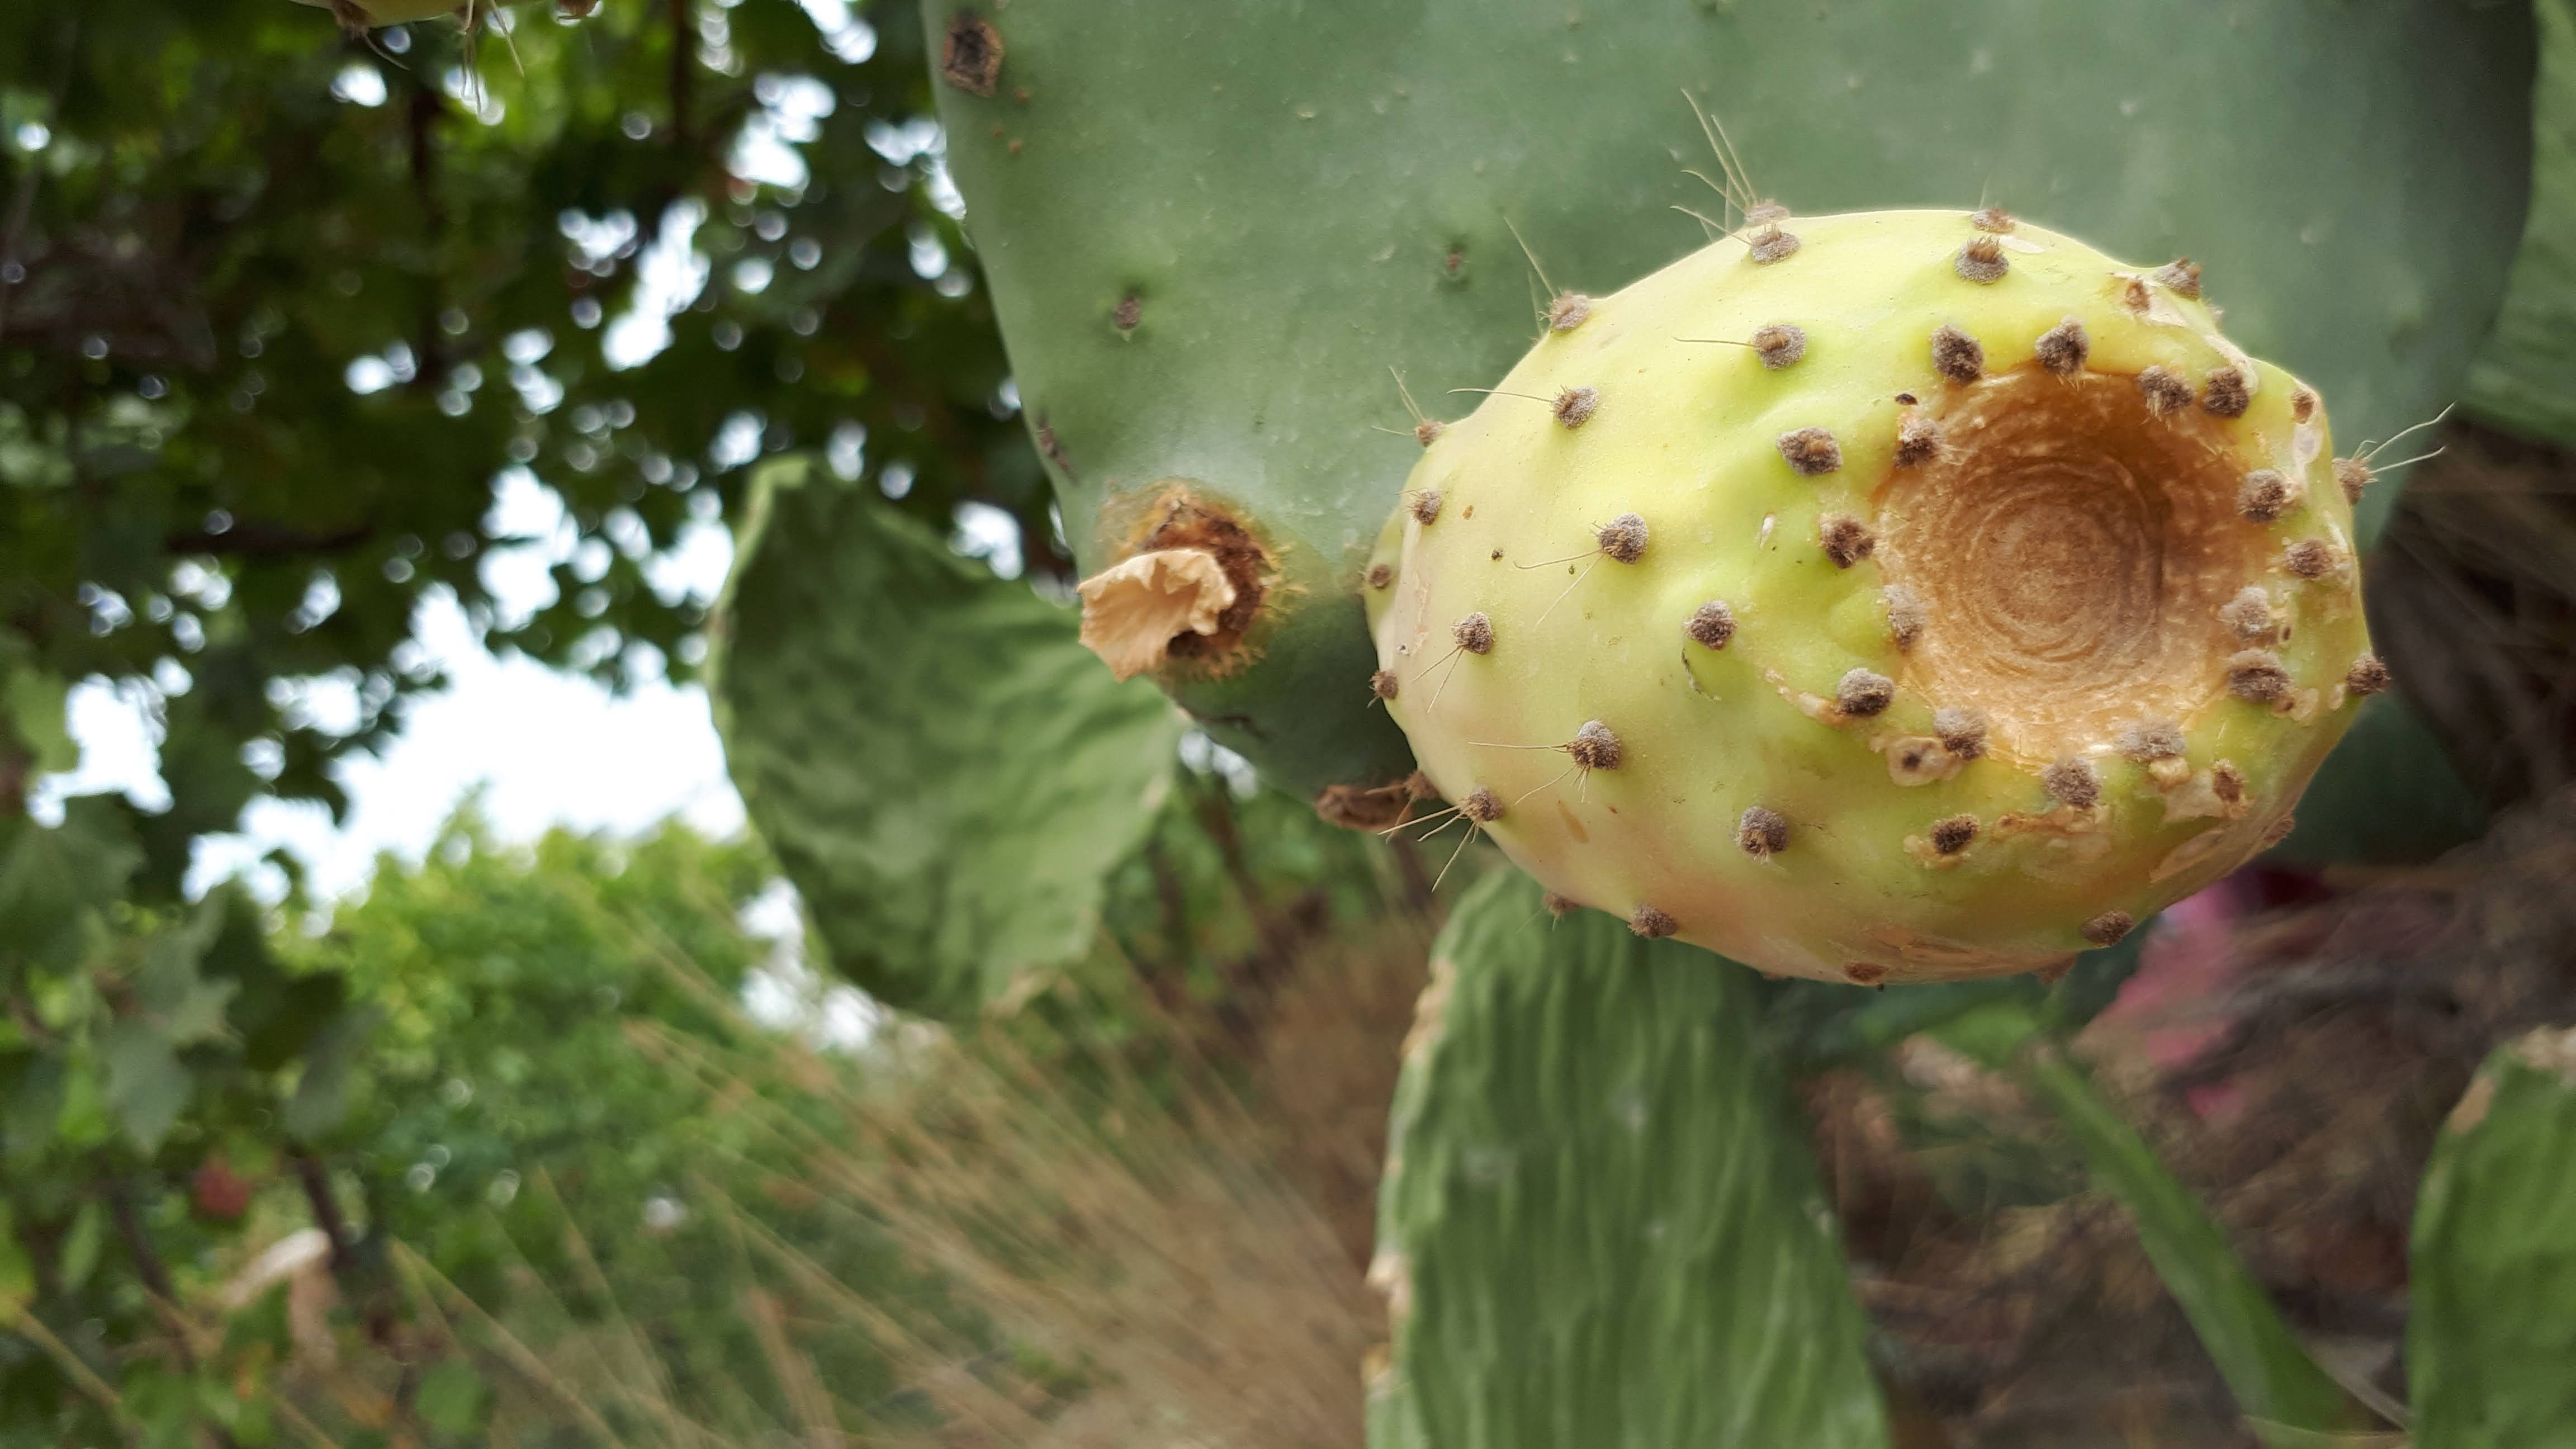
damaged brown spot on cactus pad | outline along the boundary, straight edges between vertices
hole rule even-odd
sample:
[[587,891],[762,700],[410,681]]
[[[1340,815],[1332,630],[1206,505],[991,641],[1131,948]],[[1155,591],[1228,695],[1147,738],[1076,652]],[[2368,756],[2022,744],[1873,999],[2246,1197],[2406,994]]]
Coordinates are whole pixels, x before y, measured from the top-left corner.
[[2252,388],[2245,371],[2231,364],[2214,370],[2206,376],[2201,402],[2204,411],[2216,417],[2233,418],[2244,416],[2251,404]]
[[1943,433],[1939,424],[1928,417],[1909,415],[1900,422],[1893,457],[1894,466],[1904,468],[1920,466],[1938,457],[1943,445]]
[[2160,416],[2177,413],[2189,407],[2193,399],[2193,390],[2189,382],[2178,373],[2160,365],[2149,365],[2138,374],[2135,381],[2138,392],[2143,397],[2150,412]]
[[1934,734],[1946,752],[1961,760],[1973,760],[1983,757],[1988,747],[1990,724],[1983,710],[1970,707],[1946,706],[1935,710]]
[[2034,348],[2036,359],[2047,372],[2059,376],[2070,376],[2082,372],[2089,358],[2091,338],[2079,320],[2069,317],[2036,339]]
[[1560,334],[1569,332],[1578,327],[1593,314],[1593,299],[1583,294],[1569,291],[1557,294],[1551,301],[1545,314],[1548,327],[1551,332]]
[[1390,564],[1378,563],[1370,566],[1364,579],[1368,587],[1374,590],[1383,590],[1391,585],[1394,575],[1394,569]]
[[1506,808],[1499,795],[1489,787],[1479,786],[1468,794],[1460,804],[1460,811],[1470,820],[1479,824],[1489,824],[1502,819]]
[[981,97],[992,97],[996,92],[1004,58],[1004,42],[994,27],[973,9],[960,9],[951,16],[944,34],[939,73],[949,85]]
[[1875,550],[1875,539],[1870,529],[1857,519],[1841,514],[1827,514],[1819,519],[1819,542],[1827,557],[1839,568],[1849,568]]
[[1928,404],[1949,440],[1936,462],[1884,474],[1874,499],[1880,513],[1877,561],[1889,585],[1904,587],[1939,624],[1905,654],[1901,682],[1911,694],[1978,711],[1991,726],[1993,747],[2026,769],[2047,764],[2071,741],[2104,740],[2140,716],[2188,722],[2215,700],[2227,641],[2207,623],[2265,565],[2266,538],[2243,525],[2237,503],[2244,472],[2224,422],[2195,411],[2162,417],[2129,378],[2024,366]]
[[[1748,240],[1748,259],[1759,266],[1778,262],[1794,254],[1802,244],[1798,237],[1777,225],[1775,221],[1767,220]],[[1778,213],[1785,218],[1786,211]]]
[[1381,669],[1374,672],[1371,678],[1371,691],[1374,698],[1381,701],[1394,700],[1398,695],[1400,684],[1399,678],[1393,671]]
[[1884,984],[1888,976],[1887,968],[1874,962],[1854,961],[1844,965],[1843,973],[1847,981],[1857,986],[1872,987]]
[[1443,505],[1443,495],[1439,489],[1425,488],[1412,493],[1409,505],[1409,513],[1419,523],[1427,526],[1435,522],[1439,516]]
[[2264,468],[2249,472],[2240,485],[2238,496],[2239,513],[2250,522],[2267,523],[2277,520],[2298,498],[2289,479],[2276,469]]
[[1615,562],[1633,564],[1643,557],[1649,541],[1648,525],[1642,516],[1632,512],[1621,514],[1594,531],[1600,552]]
[[1221,508],[1175,485],[1151,497],[1142,512],[1147,521],[1118,563],[1081,582],[1078,591],[1082,601],[1081,639],[1122,679],[1150,671],[1182,670],[1194,677],[1221,677],[1246,663],[1243,636],[1258,613],[1270,585],[1267,557],[1257,540]]
[[1559,425],[1569,430],[1580,428],[1594,416],[1600,406],[1600,395],[1595,388],[1584,386],[1563,389],[1552,402],[1552,413]]
[[2365,696],[2380,693],[2391,687],[2392,679],[2389,669],[2379,656],[2371,652],[2365,652],[2356,658],[2348,670],[2344,682],[2346,688],[2351,694]]
[[1122,298],[1113,311],[1112,320],[1117,330],[1123,334],[1131,334],[1141,322],[1141,298],[1132,292]]
[[1960,814],[1937,821],[1929,828],[1928,838],[1935,852],[1944,856],[1957,855],[1974,842],[1981,830],[1979,819],[1974,815]]
[[2177,295],[2191,299],[2198,299],[2201,295],[2201,267],[2186,257],[2177,259],[2158,270],[2154,275],[2154,280]]
[[2089,762],[2079,758],[2068,757],[2057,760],[2043,770],[2041,778],[2044,790],[2059,803],[2078,810],[2090,809],[2099,802],[2101,793],[2100,778]]

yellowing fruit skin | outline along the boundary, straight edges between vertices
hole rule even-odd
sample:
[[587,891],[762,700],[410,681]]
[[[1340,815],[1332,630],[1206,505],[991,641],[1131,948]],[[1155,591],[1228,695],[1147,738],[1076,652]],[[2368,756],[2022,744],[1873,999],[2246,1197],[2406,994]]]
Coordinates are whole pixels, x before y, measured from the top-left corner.
[[[1963,276],[1961,250],[1985,235],[1966,212],[1910,211],[1789,219],[1797,249],[1764,265],[1727,238],[1602,300],[1569,331],[1548,331],[1487,400],[1427,446],[1372,560],[1391,567],[1366,594],[1380,665],[1400,682],[1388,704],[1433,785],[1453,803],[1489,788],[1504,812],[1483,829],[1553,892],[1776,973],[1861,982],[1937,980],[2053,967],[2241,863],[2274,836],[2357,704],[2345,676],[2367,652],[2348,502],[2335,482],[2324,405],[2292,377],[2227,345],[2193,275],[2132,267],[2027,223],[1991,237],[2007,268],[1990,284]],[[1926,753],[1942,706],[1981,708],[1991,729],[1982,757]],[[2230,692],[2228,660],[2262,644],[2289,676],[2279,698],[2259,703]],[[2239,481],[2260,468],[2283,474],[2299,497],[2267,522],[2239,510]],[[2262,589],[2285,637],[2248,641],[2217,610],[2245,587]],[[1790,464],[1781,436],[1811,426],[1832,433],[1841,465],[1809,477]],[[1983,348],[1982,378],[1957,382],[1935,367],[1933,334],[1946,325]],[[2100,796],[2088,809],[2053,800],[2041,772],[2064,758],[2090,764]],[[2184,741],[2183,757],[2147,763],[2121,753],[2123,724],[2157,721]],[[2081,369],[2061,376],[2037,360],[2039,339],[2072,318],[2090,342]],[[1590,720],[1607,725],[1621,745],[1617,768],[1584,770],[1561,748]],[[1830,705],[1854,669],[1894,681],[1893,703],[1864,718]],[[1871,531],[1875,551],[1841,568],[1819,540],[1820,521],[1839,513]],[[1909,416],[1939,423],[1947,446],[1934,464],[1898,466],[1897,431]],[[1777,370],[1740,342],[1778,323],[1804,330],[1804,355]],[[1767,857],[1741,848],[1738,828],[1752,806],[1786,819],[1788,845]],[[1595,531],[1633,512],[1650,536],[1634,563],[1600,554]],[[2190,405],[2158,416],[2137,379],[2157,366],[2189,385]],[[1911,649],[1892,637],[1885,587],[1911,589],[1924,617]],[[1723,601],[1737,626],[1722,649],[1685,636],[1695,609]],[[1455,650],[1452,626],[1474,611],[1491,621],[1486,653]],[[1931,826],[1966,815],[1978,823],[1972,843],[1944,855]],[[1547,400],[1594,388],[1598,406],[1570,429]],[[2229,368],[2252,389],[2238,415],[2225,380]],[[2312,578],[2286,561],[2303,541]]]

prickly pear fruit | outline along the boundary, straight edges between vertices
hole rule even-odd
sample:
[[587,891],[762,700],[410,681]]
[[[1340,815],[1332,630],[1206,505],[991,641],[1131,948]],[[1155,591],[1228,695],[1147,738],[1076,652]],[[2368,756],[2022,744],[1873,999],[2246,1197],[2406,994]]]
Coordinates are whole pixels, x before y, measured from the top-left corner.
[[1427,447],[1377,548],[1368,595],[1384,698],[1434,785],[1554,893],[1773,972],[1873,984],[2048,969],[2099,945],[2280,838],[2297,794],[2385,671],[2368,649],[2352,537],[2353,486],[2368,466],[2335,460],[2319,395],[2228,343],[2190,263],[2137,268],[1991,209],[1764,218],[1549,330],[1489,398]]

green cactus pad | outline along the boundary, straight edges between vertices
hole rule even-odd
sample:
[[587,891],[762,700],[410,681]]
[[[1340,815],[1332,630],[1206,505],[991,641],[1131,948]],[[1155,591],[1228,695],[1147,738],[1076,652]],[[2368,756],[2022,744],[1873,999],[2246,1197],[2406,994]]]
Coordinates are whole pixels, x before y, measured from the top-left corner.
[[1632,1449],[1714,1446],[1886,1449],[1884,1413],[1863,1350],[1867,1327],[1851,1295],[1832,1219],[1776,1064],[1761,1045],[1757,982],[1741,973],[1711,971],[1686,947],[1640,941],[1598,915],[1550,921],[1535,884],[1506,871],[1478,883],[1434,948],[1434,980],[1421,1001],[1396,1097],[1373,1280],[1389,1297],[1395,1350],[1370,1383],[1372,1449],[1502,1449],[1518,1445]]
[[[1196,0],[923,0],[931,36],[956,36],[936,90],[950,159],[1019,385],[1083,569],[1098,573],[1137,547],[1157,496],[1175,484],[1234,513],[1262,542],[1277,580],[1232,661],[1194,657],[1158,678],[1221,738],[1296,791],[1393,781],[1408,767],[1401,739],[1353,681],[1369,669],[1356,589],[1371,541],[1415,450],[1391,367],[1434,419],[1463,406],[1447,389],[1491,383],[1529,343],[1536,299],[1515,226],[1557,288],[1606,291],[1667,263],[1705,240],[1680,205],[1713,212],[1720,203],[1686,168],[1717,173],[1684,91],[1713,106],[1764,188],[1806,212],[1978,196],[2049,214],[2134,257],[2199,259],[2240,343],[2314,380],[2352,436],[2385,436],[2440,409],[2487,328],[2520,227],[2529,156],[2530,17],[2519,8],[2413,0],[2368,5],[1934,0],[1827,6],[1634,0],[1611,6],[1478,0],[1293,5]],[[2367,499],[2363,537],[2394,493],[2394,479]]]
[[1876,984],[2047,968],[2111,940],[2275,840],[2299,792],[2384,671],[2368,652],[2347,501],[2318,394],[2226,342],[2188,272],[2130,268],[2067,238],[1984,211],[1793,218],[1722,241],[1590,307],[1588,319],[1544,338],[1481,406],[1427,448],[1380,543],[1371,605],[1388,702],[1433,784],[1559,894],[1777,973]]
[[2565,1449],[2576,1442],[2576,1219],[2576,1029],[2538,1030],[2495,1052],[2462,1098],[2438,1144],[2419,1197],[2412,1242],[2412,1298],[2407,1350],[2417,1443],[2424,1449]]

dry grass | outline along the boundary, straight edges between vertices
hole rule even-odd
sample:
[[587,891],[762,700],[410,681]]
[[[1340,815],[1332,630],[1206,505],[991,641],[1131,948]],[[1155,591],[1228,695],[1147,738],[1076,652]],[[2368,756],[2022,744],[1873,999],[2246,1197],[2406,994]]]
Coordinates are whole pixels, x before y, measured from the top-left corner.
[[[494,1442],[569,1423],[593,1440],[692,1449],[859,1444],[974,1449],[1356,1449],[1363,1443],[1360,1360],[1384,1336],[1382,1311],[1361,1282],[1388,1099],[1428,940],[1418,929],[1393,925],[1369,941],[1329,938],[1303,952],[1275,1001],[1255,1062],[1224,1068],[1197,1055],[1196,1042],[1222,1036],[1168,1021],[1113,1046],[1014,1027],[960,1035],[911,1027],[856,1067],[756,1033],[730,1045],[647,1026],[635,1033],[640,1048],[752,1121],[795,1171],[764,1190],[797,1206],[838,1205],[853,1228],[884,1236],[946,1289],[933,1296],[836,1279],[819,1244],[795,1240],[760,1203],[729,1202],[703,1182],[692,1195],[700,1210],[722,1213],[739,1251],[733,1293],[772,1379],[723,1413],[685,1408],[653,1333],[618,1312],[576,1314],[531,1272],[518,1275],[508,1325],[483,1315],[410,1260],[418,1305],[510,1383]],[[902,1391],[873,1403],[844,1402],[807,1349],[813,1333],[857,1325],[894,1369]],[[581,1293],[614,1304],[610,1283],[587,1265]]]

